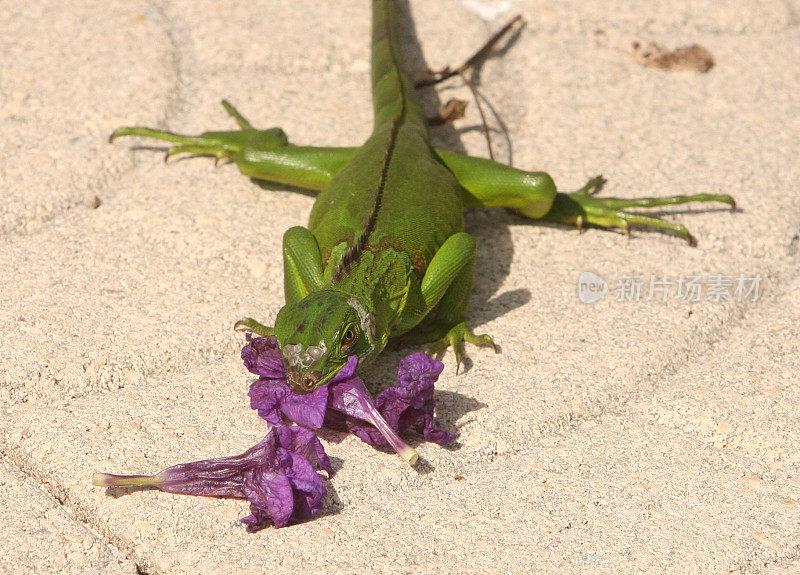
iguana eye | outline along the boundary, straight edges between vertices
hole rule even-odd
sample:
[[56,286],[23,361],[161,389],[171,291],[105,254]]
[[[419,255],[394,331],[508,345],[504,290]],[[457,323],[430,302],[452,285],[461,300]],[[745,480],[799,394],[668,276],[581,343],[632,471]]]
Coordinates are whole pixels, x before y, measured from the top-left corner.
[[345,351],[349,350],[356,342],[358,339],[358,334],[352,325],[347,327],[342,337],[342,350]]

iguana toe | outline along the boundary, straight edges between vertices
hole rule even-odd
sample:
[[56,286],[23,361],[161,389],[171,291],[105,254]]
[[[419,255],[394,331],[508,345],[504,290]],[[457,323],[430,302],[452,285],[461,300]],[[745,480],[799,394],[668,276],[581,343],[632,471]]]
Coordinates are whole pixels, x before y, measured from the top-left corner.
[[463,363],[465,342],[482,347],[487,346],[491,346],[497,354],[498,349],[492,337],[487,334],[476,335],[462,322],[449,329],[446,335],[430,345],[426,350],[427,354],[432,356],[444,353],[448,347],[452,346],[456,359],[456,373],[458,374]]
[[234,330],[248,330],[260,336],[267,336],[274,335],[275,332],[273,327],[264,325],[250,317],[245,317],[237,321],[234,326]]

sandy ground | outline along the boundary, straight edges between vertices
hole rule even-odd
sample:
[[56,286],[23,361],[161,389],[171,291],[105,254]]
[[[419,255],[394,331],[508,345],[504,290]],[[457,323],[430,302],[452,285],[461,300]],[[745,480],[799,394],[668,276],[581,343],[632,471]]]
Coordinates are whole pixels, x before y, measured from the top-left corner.
[[[152,472],[173,463],[240,452],[260,439],[266,428],[247,404],[248,375],[238,357],[243,338],[230,328],[244,314],[270,321],[282,304],[281,234],[290,225],[305,224],[312,197],[255,184],[228,165],[215,170],[207,159],[163,163],[152,143],[130,139],[107,145],[108,134],[119,125],[147,124],[190,133],[233,126],[218,103],[228,97],[258,126],[282,125],[294,143],[357,145],[370,131],[368,72],[369,3],[361,1],[151,2],[140,0],[65,3],[36,0],[0,9],[0,351],[0,496],[0,573],[372,573],[588,573],[800,573],[800,385],[800,277],[797,273],[800,220],[797,177],[800,172],[800,4],[796,0],[607,2],[514,0],[507,15],[486,23],[460,1],[410,2],[419,43],[409,42],[407,55],[417,73],[429,67],[458,63],[515,11],[529,22],[510,49],[481,68],[481,89],[508,128],[509,140],[496,135],[499,157],[520,167],[547,170],[566,191],[601,171],[610,180],[603,193],[624,196],[711,192],[734,194],[742,209],[690,208],[667,216],[687,224],[700,241],[695,249],[673,236],[649,232],[623,234],[533,224],[502,209],[468,215],[468,229],[479,241],[478,270],[471,309],[472,325],[500,341],[502,354],[470,349],[471,369],[456,377],[451,354],[438,386],[438,422],[459,436],[454,449],[422,444],[422,473],[349,437],[325,441],[337,469],[321,516],[303,525],[248,534],[241,525],[247,503],[143,492],[114,498],[91,484],[91,471]],[[713,54],[716,64],[708,74],[644,69],[629,53],[635,40],[673,47],[699,42]],[[434,132],[438,144],[479,155],[486,154],[473,105],[465,120]],[[758,298],[707,299],[717,276],[760,278]],[[593,305],[579,300],[578,277],[586,270],[606,279],[609,293]],[[388,385],[402,353],[391,352],[365,374],[371,382]],[[679,277],[703,276],[700,302],[677,296]],[[456,81],[426,94],[426,104],[470,94]],[[641,275],[641,297],[621,302],[620,281]],[[665,302],[650,279],[672,282]]]

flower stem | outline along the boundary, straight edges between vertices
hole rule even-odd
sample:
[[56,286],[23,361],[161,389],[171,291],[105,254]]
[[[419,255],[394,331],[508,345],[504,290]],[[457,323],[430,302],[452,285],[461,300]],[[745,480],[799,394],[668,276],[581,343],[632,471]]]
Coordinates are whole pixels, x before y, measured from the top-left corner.
[[371,401],[362,401],[362,406],[372,425],[376,427],[395,450],[409,465],[413,466],[417,461],[419,456],[416,450],[402,440],[386,421],[375,406]]
[[120,475],[95,472],[92,479],[93,486],[106,487],[134,486],[159,487],[161,482],[157,476],[135,475]]

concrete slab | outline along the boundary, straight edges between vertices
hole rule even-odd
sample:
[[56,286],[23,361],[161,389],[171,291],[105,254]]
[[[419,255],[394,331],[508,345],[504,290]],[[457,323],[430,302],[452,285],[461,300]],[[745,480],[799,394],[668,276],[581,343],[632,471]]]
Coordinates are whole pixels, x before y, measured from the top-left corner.
[[[311,197],[259,187],[228,166],[216,170],[204,159],[160,164],[160,153],[123,140],[109,147],[104,138],[121,124],[149,124],[189,133],[232,126],[218,102],[228,97],[258,126],[281,125],[298,144],[353,145],[369,134],[368,46],[369,6],[361,2],[156,3],[110,2],[54,6],[42,0],[3,13],[3,76],[0,80],[0,178],[7,200],[0,209],[0,402],[0,450],[20,472],[62,503],[74,530],[84,523],[147,573],[270,571],[382,572],[439,571],[573,572],[698,571],[778,572],[797,560],[797,369],[797,265],[800,204],[792,176],[800,171],[800,115],[796,98],[800,39],[794,2],[658,4],[513,2],[530,23],[510,50],[482,67],[482,90],[508,126],[510,145],[497,136],[500,157],[518,166],[548,170],[564,190],[575,189],[600,170],[610,179],[604,194],[626,196],[716,192],[736,195],[741,212],[693,208],[676,214],[700,239],[694,250],[676,238],[654,233],[621,234],[538,225],[499,210],[469,214],[468,228],[479,242],[478,270],[471,311],[473,325],[496,336],[503,354],[472,350],[468,373],[455,377],[451,355],[439,386],[439,423],[459,434],[457,450],[422,445],[429,472],[421,475],[352,438],[326,444],[338,468],[323,517],[297,527],[248,535],[238,523],[247,506],[237,502],[185,498],[150,492],[115,498],[89,485],[91,470],[147,472],[181,461],[240,452],[266,432],[245,399],[249,378],[237,357],[243,340],[229,328],[243,314],[270,320],[282,305],[281,234],[291,225],[306,223]],[[459,62],[495,28],[454,0],[410,3],[421,48],[431,68]],[[705,45],[717,64],[707,75],[645,70],[628,53],[633,41]],[[485,147],[473,108],[461,124],[435,132],[436,142],[481,155]],[[759,298],[706,299],[714,276],[761,277]],[[578,276],[593,271],[609,285],[605,299],[587,306],[577,295]],[[389,385],[402,352],[392,352],[365,374],[371,384]],[[702,275],[705,289],[699,302],[676,296],[680,276]],[[639,301],[617,301],[621,280],[641,275]],[[9,523],[9,541],[30,541],[33,557],[41,546],[22,524]],[[470,96],[456,81],[440,89],[440,98]],[[648,299],[651,278],[671,291]],[[419,47],[408,46],[408,58],[421,70]],[[55,546],[47,567],[64,554]]]
[[131,574],[136,573],[135,565],[96,534],[92,528],[77,521],[59,502],[2,457],[0,461],[0,495],[4,503],[0,510],[0,533],[3,543],[0,558],[0,572],[11,574],[45,573],[72,574],[84,573]]

